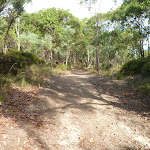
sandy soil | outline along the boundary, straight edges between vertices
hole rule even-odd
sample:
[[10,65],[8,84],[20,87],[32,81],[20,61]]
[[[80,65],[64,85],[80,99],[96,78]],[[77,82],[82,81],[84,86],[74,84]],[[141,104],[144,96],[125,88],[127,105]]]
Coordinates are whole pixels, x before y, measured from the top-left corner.
[[7,113],[1,110],[1,114],[0,118],[1,122],[0,127],[0,150],[6,150],[13,149],[20,150],[24,149],[52,150],[139,150],[139,149],[143,150],[150,149],[150,101],[147,97],[142,97],[135,93],[134,89],[131,89],[125,81],[113,80],[109,78],[100,77],[93,75],[91,75],[84,71],[75,68],[72,72],[67,72],[67,74],[63,76],[52,76],[46,87],[41,88],[36,95],[33,95],[29,92],[26,96],[35,100],[28,100],[23,106],[20,111],[20,118],[16,118],[15,114]]

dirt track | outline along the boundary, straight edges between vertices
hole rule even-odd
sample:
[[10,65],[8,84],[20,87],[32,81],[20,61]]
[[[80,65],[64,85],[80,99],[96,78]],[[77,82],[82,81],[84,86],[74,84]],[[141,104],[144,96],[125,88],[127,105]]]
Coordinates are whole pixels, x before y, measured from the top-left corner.
[[[63,76],[52,76],[50,81],[46,87],[42,88],[38,93],[38,100],[29,103],[26,107],[34,121],[34,123],[21,120],[16,122],[18,126],[7,131],[7,137],[2,137],[5,142],[0,142],[1,149],[10,149],[15,145],[15,149],[20,146],[23,149],[37,149],[56,150],[54,149],[63,150],[119,150],[150,149],[150,114],[149,116],[150,108],[150,104],[145,98],[143,99],[134,94],[134,91],[130,90],[128,86],[122,81],[112,80],[108,78],[94,76],[80,70],[75,69],[71,73],[69,72]],[[12,143],[9,140],[11,137],[15,139]],[[3,127],[3,131],[8,129]]]

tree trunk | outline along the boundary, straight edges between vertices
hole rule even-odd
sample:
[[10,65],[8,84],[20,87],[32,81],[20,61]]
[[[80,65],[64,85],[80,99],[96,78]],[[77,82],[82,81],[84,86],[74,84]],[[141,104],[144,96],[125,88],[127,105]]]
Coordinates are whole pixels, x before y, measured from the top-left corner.
[[52,69],[53,67],[53,52],[51,50],[50,55],[51,67]]
[[149,38],[149,34],[148,36],[148,56],[150,56],[150,45]]
[[7,50],[8,52],[7,46],[4,42],[3,49],[3,54],[5,54],[6,56]]
[[90,63],[90,59],[89,48],[88,50],[88,54],[87,67],[88,67]]
[[58,51],[57,53],[57,58],[58,64],[60,61],[60,55]]
[[76,62],[79,62],[79,58],[77,50],[76,53]]
[[[8,4],[11,0],[7,0],[3,6],[3,7],[0,8],[0,11],[1,13]],[[2,6],[2,3],[1,4]]]
[[66,60],[66,68],[68,64],[69,54],[70,56],[70,51],[68,50],[67,49]]
[[144,57],[144,53],[143,44],[143,40],[144,39],[140,40],[140,51],[141,57]]
[[19,27],[20,23],[20,18],[17,18],[16,21],[16,31],[18,40],[17,43],[18,47],[18,51],[20,51],[20,25]]
[[98,15],[97,13],[96,22],[97,23],[96,30],[96,67],[98,73],[99,71],[99,63],[98,50]]
[[6,56],[7,51],[8,51],[6,43],[7,43],[7,37],[11,26],[14,20],[14,17],[10,20],[9,25],[7,29],[6,35],[5,35],[3,48],[3,52]]
[[76,63],[76,56],[77,55],[73,54],[73,63]]
[[145,57],[144,46],[144,39],[142,39],[142,57]]

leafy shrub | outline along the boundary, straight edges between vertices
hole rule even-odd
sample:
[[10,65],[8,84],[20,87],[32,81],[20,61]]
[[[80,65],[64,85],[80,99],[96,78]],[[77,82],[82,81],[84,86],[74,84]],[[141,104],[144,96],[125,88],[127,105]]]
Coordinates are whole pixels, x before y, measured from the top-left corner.
[[145,76],[150,76],[150,62],[149,62],[144,65],[143,66],[141,70],[142,75]]
[[71,62],[68,62],[67,67],[67,69],[71,70],[73,67]]
[[18,77],[22,80],[24,79],[27,83],[36,85],[40,84],[40,85],[44,84],[45,80],[46,81],[45,79],[50,77],[52,73],[51,74],[51,70],[50,67],[44,66],[45,65],[41,66],[37,65],[33,65],[29,67],[28,67],[23,74],[18,75]]
[[85,67],[83,63],[79,62],[78,63],[74,63],[73,66],[73,67],[83,69]]
[[124,78],[124,75],[120,74],[117,74],[116,78],[119,80]]
[[0,90],[3,89],[8,88],[14,80],[11,76],[8,75],[6,76],[0,74]]
[[140,93],[144,95],[150,96],[150,83],[145,83],[144,85],[144,83],[137,88]]
[[11,73],[13,75],[17,75],[18,73],[26,68],[26,66],[31,66],[33,64],[44,64],[44,61],[40,60],[38,56],[34,55],[33,53],[17,51],[15,50],[10,50],[7,54],[7,55],[0,54],[0,73],[2,74],[6,74]]
[[60,63],[58,66],[62,71],[66,71],[67,67],[63,64]]
[[[56,68],[58,64],[56,63],[54,63],[53,66],[53,68]],[[49,65],[50,67],[50,64]]]
[[66,72],[67,67],[63,64],[61,63],[59,64],[54,68],[52,70],[52,74],[60,75],[64,75]]
[[121,74],[126,76],[139,74],[144,75],[150,75],[149,73],[150,71],[150,57],[145,57],[147,58],[140,58],[130,61],[122,66],[121,70],[120,71]]
[[127,81],[129,85],[134,87],[134,89],[136,89],[138,93],[143,95],[150,96],[150,78],[148,77],[144,77],[143,79],[143,76],[139,75],[137,75],[131,78],[129,78],[125,81]]
[[102,67],[102,70],[109,70],[111,68],[111,64],[109,63],[103,63],[101,67]]

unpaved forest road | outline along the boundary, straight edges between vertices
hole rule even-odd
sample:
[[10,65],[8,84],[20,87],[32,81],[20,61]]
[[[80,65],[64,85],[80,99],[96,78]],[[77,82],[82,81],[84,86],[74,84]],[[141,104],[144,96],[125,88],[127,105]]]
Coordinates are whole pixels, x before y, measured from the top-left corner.
[[[7,143],[8,137],[6,137],[6,143],[1,143],[2,149],[10,149],[12,145],[16,145],[15,149],[19,149],[57,150],[134,150],[138,149],[146,150],[150,149],[150,114],[149,116],[150,106],[148,100],[140,100],[131,90],[127,91],[128,87],[121,81],[113,80],[106,78],[94,76],[80,70],[74,69],[70,74],[69,72],[63,76],[52,76],[50,81],[47,86],[41,89],[38,93],[38,100],[26,106],[28,110],[37,114],[32,116],[37,122],[36,127],[31,123],[23,121],[18,122],[19,126],[9,133],[9,137],[14,136],[17,140],[12,143]],[[11,132],[15,132],[16,129],[16,134],[11,135]],[[19,144],[21,148],[17,148],[17,143]],[[15,137],[17,134],[19,138]]]

